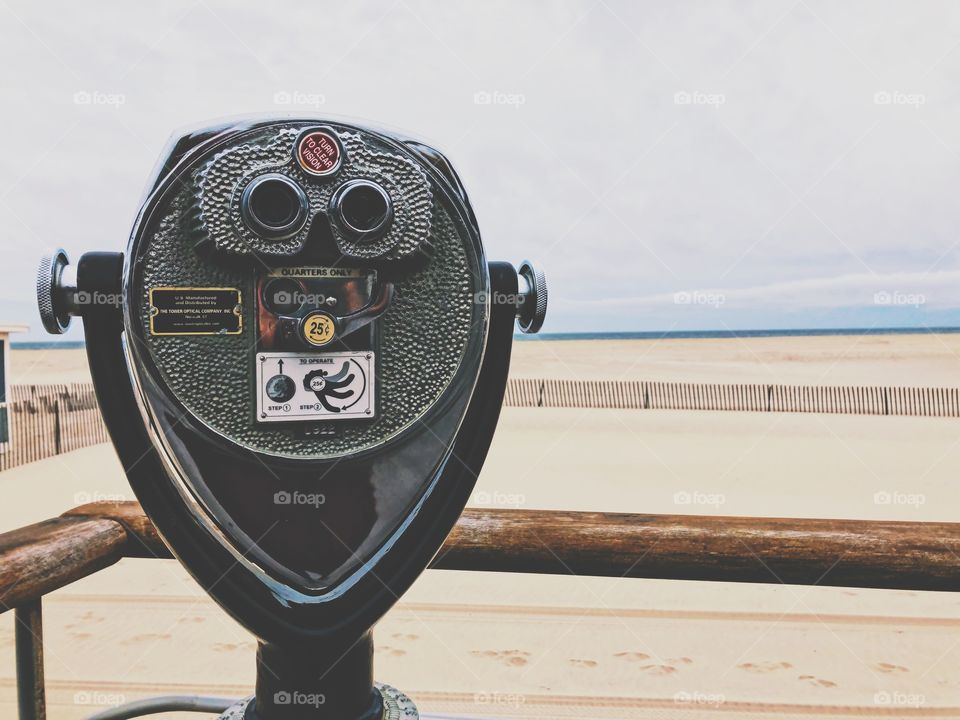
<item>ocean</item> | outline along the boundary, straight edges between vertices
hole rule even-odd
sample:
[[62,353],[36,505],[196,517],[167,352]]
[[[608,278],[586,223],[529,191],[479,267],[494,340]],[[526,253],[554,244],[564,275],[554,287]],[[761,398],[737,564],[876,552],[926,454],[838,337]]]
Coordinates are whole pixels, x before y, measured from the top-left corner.
[[[906,335],[915,334],[953,334],[960,333],[960,327],[895,327],[891,328],[818,328],[796,329],[702,330],[603,332],[543,333],[535,335],[515,334],[515,340],[526,341],[626,340],[671,339],[726,339],[770,337],[820,336]],[[11,349],[76,349],[85,347],[84,341],[25,341],[11,343]]]
[[537,335],[516,335],[514,339],[531,341],[546,340],[609,340],[684,339],[726,339],[770,337],[820,336],[906,335],[915,334],[951,334],[960,333],[960,327],[901,327],[897,328],[830,328],[784,329],[722,330],[641,331],[621,332],[542,333]]

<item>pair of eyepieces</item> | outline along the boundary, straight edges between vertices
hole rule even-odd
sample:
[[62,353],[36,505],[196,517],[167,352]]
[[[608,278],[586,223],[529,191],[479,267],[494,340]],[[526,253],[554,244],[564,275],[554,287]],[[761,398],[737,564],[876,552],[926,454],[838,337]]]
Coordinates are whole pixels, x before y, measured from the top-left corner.
[[[309,201],[302,187],[286,175],[274,173],[259,176],[249,183],[241,195],[240,209],[244,221],[253,232],[267,239],[280,240],[295,236],[304,226],[309,216]],[[329,218],[346,234],[359,241],[373,241],[385,233],[393,219],[393,208],[390,196],[378,183],[364,179],[355,179],[343,183],[332,195],[328,209]]]

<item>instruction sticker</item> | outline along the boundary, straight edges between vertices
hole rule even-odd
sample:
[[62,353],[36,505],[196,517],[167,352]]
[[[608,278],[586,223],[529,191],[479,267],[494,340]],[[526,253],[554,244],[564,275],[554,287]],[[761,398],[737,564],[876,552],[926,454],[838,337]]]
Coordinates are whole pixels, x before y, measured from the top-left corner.
[[375,358],[373,352],[339,352],[323,353],[274,352],[257,354],[256,371],[257,397],[257,421],[263,423],[274,422],[364,419],[371,419],[376,416],[375,393]]
[[242,329],[241,304],[241,291],[235,288],[209,288],[164,287],[150,289],[149,297],[150,311],[150,335],[187,335],[240,334]]

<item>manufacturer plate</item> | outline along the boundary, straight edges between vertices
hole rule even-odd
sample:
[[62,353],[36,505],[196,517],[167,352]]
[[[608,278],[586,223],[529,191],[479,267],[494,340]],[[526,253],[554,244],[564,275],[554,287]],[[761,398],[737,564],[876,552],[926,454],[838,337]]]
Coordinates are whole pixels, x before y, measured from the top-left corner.
[[150,315],[150,334],[155,335],[193,335],[240,334],[242,330],[241,303],[241,291],[235,288],[160,287],[150,289],[149,295]]
[[321,421],[356,419],[370,419],[375,417],[375,358],[372,352],[301,353],[292,352],[257,353],[256,360],[257,406],[257,421],[262,423],[292,421]]

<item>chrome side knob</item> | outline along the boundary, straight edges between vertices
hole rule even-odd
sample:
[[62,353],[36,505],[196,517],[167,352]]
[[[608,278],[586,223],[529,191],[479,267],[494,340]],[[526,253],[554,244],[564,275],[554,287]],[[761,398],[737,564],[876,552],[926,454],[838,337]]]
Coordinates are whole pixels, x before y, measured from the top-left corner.
[[518,269],[519,281],[519,301],[517,305],[517,322],[522,333],[529,334],[535,334],[540,330],[545,319],[548,299],[547,284],[543,272],[534,267],[530,261],[524,260]]
[[36,284],[38,308],[42,324],[48,333],[56,335],[63,334],[70,325],[76,290],[75,272],[64,250],[59,249],[52,254],[44,256],[39,265]]

